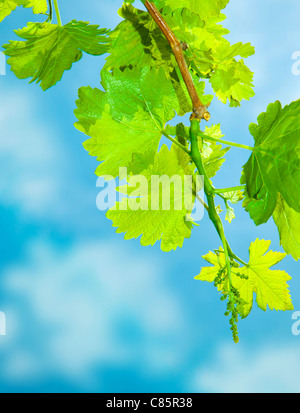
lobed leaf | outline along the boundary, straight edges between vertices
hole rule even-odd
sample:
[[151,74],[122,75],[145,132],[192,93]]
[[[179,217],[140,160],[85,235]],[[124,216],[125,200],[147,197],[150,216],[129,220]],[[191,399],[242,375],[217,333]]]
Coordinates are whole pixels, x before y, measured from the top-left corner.
[[[139,184],[139,188],[127,186],[121,189],[122,193],[126,188],[126,191],[132,198],[125,198],[114,207],[107,212],[107,217],[113,221],[113,226],[118,228],[116,233],[125,233],[125,239],[138,238],[141,234],[141,246],[154,245],[157,241],[161,241],[161,249],[167,252],[182,246],[184,239],[190,237],[192,224],[187,217],[193,209],[194,197],[191,199],[186,198],[183,190],[184,180],[186,175],[193,175],[192,169],[188,155],[174,144],[169,151],[167,146],[163,145],[158,153],[156,154],[152,165],[142,171],[142,176],[144,184]],[[156,177],[165,183],[164,189],[169,188],[169,196],[165,197],[160,186],[154,184],[153,177]],[[153,208],[152,201],[156,201],[156,208]]]
[[182,9],[184,8],[188,9],[198,15],[201,19],[205,20],[212,16],[217,16],[220,14],[221,10],[225,8],[229,1],[230,0],[200,0],[202,1],[196,0],[166,0],[162,1],[160,0],[160,6],[164,5],[165,7],[169,7],[170,10]]
[[97,89],[81,88],[79,92],[78,108],[75,113],[79,121],[74,126],[91,137],[84,145],[85,149],[93,156],[97,156],[99,161],[103,161],[96,170],[97,175],[110,175],[114,177],[118,176],[120,167],[127,167],[129,173],[132,169],[132,154],[152,152],[152,160],[157,151],[159,142],[166,122],[174,118],[176,114],[184,114],[187,110],[191,111],[192,107],[187,92],[179,94],[172,84],[164,75],[163,69],[157,70],[153,68],[145,67],[141,69],[139,68],[120,70],[114,70],[113,74],[103,69],[101,76],[105,93]]
[[244,44],[240,42],[232,46],[223,36],[230,33],[219,24],[226,17],[222,15],[207,18],[203,20],[196,14],[186,9],[176,11],[170,15],[164,16],[168,24],[178,39],[187,44],[188,48],[185,53],[191,68],[201,77],[208,78],[217,97],[225,104],[228,100],[231,106],[239,106],[243,99],[247,100],[254,95],[253,86],[253,74],[242,59],[238,59],[238,57],[245,58],[254,54],[254,48],[250,43]]
[[276,206],[273,213],[273,218],[278,230],[280,238],[281,244],[286,252],[287,254],[291,254],[296,261],[300,258],[300,213],[296,211],[287,204],[281,194],[278,194],[278,198]]
[[19,79],[23,79],[31,77],[31,82],[35,81],[41,84],[42,89],[45,90],[56,84],[62,77],[65,70],[69,70],[73,63],[81,59],[83,51],[89,54],[96,55],[100,55],[108,51],[106,29],[100,29],[95,25],[89,25],[89,23],[72,20],[71,22],[61,27],[61,26],[49,23],[28,23],[27,27],[16,31],[17,35],[26,41],[10,41],[10,43],[3,46],[5,50],[5,54],[10,57],[7,62],[11,65],[11,69]]
[[273,213],[277,203],[279,193],[290,208],[294,209],[296,213],[300,212],[300,198],[299,194],[300,178],[300,99],[283,108],[283,110],[279,101],[269,105],[266,112],[259,115],[257,124],[251,124],[249,128],[254,138],[255,142],[253,152],[248,161],[244,166],[241,182],[247,185],[244,205],[251,217],[257,225],[267,222]]
[[[231,275],[232,285],[238,290],[243,303],[239,310],[240,315],[244,318],[249,315],[253,304],[253,293],[256,293],[256,300],[258,307],[265,311],[268,307],[272,310],[292,310],[293,308],[288,288],[287,281],[292,278],[284,271],[270,269],[284,258],[286,254],[272,251],[268,251],[271,242],[263,240],[256,239],[256,241],[252,242],[249,249],[249,262],[247,266],[231,268]],[[204,281],[213,282],[220,270],[226,268],[224,251],[220,248],[218,254],[211,252],[203,257],[208,262],[214,267],[204,267],[195,279]],[[219,286],[219,290],[228,291],[228,280]],[[239,274],[247,278],[241,278]]]
[[110,34],[109,38],[110,46],[110,53],[106,60],[105,68],[109,70],[116,68],[121,68],[129,66],[147,66],[159,68],[163,67],[166,73],[170,73],[176,64],[175,58],[173,56],[170,46],[151,16],[146,12],[135,8],[131,5],[125,3],[119,11],[119,15],[124,19]]
[[[215,142],[203,142],[202,148],[199,144],[199,148],[202,153],[202,158],[204,167],[208,178],[212,178],[218,172],[225,160],[224,156],[228,151],[231,147],[223,148],[222,149],[222,145]],[[178,142],[185,146],[187,141],[190,139],[189,134],[190,128],[181,123],[175,126],[168,125],[165,129],[166,133],[177,138]],[[215,138],[219,138],[223,137],[222,133],[220,129],[220,125],[213,125],[210,127],[205,126],[205,135]]]
[[[230,32],[219,24],[225,17],[220,14],[220,10],[216,13],[205,13],[205,5],[200,9],[204,12],[199,14],[183,6],[179,8],[175,5],[172,9],[172,13],[165,13],[164,17],[167,23],[178,39],[188,45],[186,57],[191,69],[201,78],[209,78],[212,86],[217,97],[225,104],[228,99],[231,106],[238,106],[242,99],[248,99],[254,95],[252,82],[253,74],[244,63],[243,60],[237,60],[237,56],[248,57],[254,53],[254,49],[249,43],[245,44],[239,43],[232,45],[222,36]],[[130,4],[124,4],[119,13],[124,19],[110,35],[110,46],[111,54],[107,57],[106,69],[110,69],[145,65],[158,68],[162,67],[168,79],[178,65],[167,41],[149,13],[135,8]],[[218,9],[216,1],[205,4],[212,9]]]
[[47,0],[16,0],[16,2],[24,7],[28,8],[32,7],[33,9],[33,13],[38,14],[44,14],[46,13],[48,8],[48,4]]
[[[203,164],[208,178],[214,177],[221,167],[225,160],[224,155],[229,151],[230,147],[222,148],[222,145],[215,142],[204,142],[203,151],[202,150]],[[213,125],[210,127],[205,127],[204,134],[210,137],[217,138],[215,139],[221,138],[224,136],[221,131],[220,125]]]
[[27,8],[32,7],[33,9],[33,13],[38,14],[44,14],[47,12],[48,6],[47,0],[0,0],[0,22],[19,6],[23,5],[22,6]]

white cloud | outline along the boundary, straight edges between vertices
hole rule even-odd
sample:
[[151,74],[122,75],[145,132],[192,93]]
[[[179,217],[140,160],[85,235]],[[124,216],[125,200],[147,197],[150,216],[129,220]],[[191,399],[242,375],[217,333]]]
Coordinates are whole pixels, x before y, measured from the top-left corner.
[[[40,111],[39,103],[32,95],[29,88],[26,94],[11,87],[3,86],[0,104],[0,203],[6,207],[14,208],[18,213],[36,223],[46,219],[48,224],[58,222],[60,226],[74,231],[95,229],[95,221],[101,216],[96,207],[96,190],[84,181],[83,174],[78,166],[78,160],[72,158],[72,150],[78,146],[85,153],[79,142],[67,146],[58,124],[57,128],[51,124],[51,118],[46,118],[47,102]],[[74,131],[71,124],[69,130]],[[90,170],[91,176],[94,170]],[[77,165],[74,169],[74,162]]]
[[[141,368],[147,374],[171,373],[173,368],[182,365],[184,350],[188,336],[188,328],[183,316],[184,311],[177,299],[164,282],[159,263],[128,253],[117,246],[91,242],[87,244],[77,245],[67,251],[60,252],[47,244],[37,243],[33,244],[25,264],[8,270],[4,275],[6,294],[10,293],[19,297],[20,308],[7,309],[7,344],[2,350],[6,360],[1,369],[5,377],[17,379],[44,377],[52,373],[62,375],[84,383],[90,380],[93,369],[97,366],[135,366]],[[35,338],[27,347],[23,345],[24,335],[32,334]],[[37,334],[40,327],[43,333]]]
[[194,387],[196,391],[215,393],[291,393],[300,391],[300,374],[299,370],[300,360],[300,356],[299,345],[286,345],[277,343],[276,345],[268,345],[254,351],[246,349],[242,347],[224,345],[215,356],[214,363],[207,366],[201,366],[196,373],[194,380]]
[[7,205],[16,205],[26,213],[34,215],[44,214],[57,198],[60,188],[58,176],[57,165],[61,161],[60,156],[61,151],[54,138],[55,134],[49,124],[40,124],[38,117],[34,112],[37,108],[37,103],[31,99],[29,95],[24,95],[19,91],[10,89],[2,94],[0,102],[0,128],[1,132],[0,145],[0,200]]

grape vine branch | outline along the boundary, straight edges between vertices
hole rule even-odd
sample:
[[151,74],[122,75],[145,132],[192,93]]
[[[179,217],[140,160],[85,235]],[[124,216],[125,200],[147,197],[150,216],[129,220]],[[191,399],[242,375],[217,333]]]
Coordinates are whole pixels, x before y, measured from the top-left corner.
[[149,13],[158,26],[161,31],[166,38],[170,46],[178,64],[179,68],[193,104],[193,112],[196,118],[200,119],[204,119],[208,121],[210,119],[210,115],[207,110],[206,106],[202,104],[197,92],[191,75],[182,50],[182,44],[176,37],[159,12],[155,5],[149,1],[145,1],[145,5]]
[[[245,63],[245,59],[254,54],[254,47],[249,43],[232,44],[224,37],[229,31],[222,25],[225,18],[223,11],[230,0],[143,0],[144,10],[134,7],[134,0],[124,2],[118,13],[123,20],[112,31],[77,19],[63,25],[57,0],[13,0],[8,3],[0,0],[0,22],[19,6],[32,8],[33,13],[47,15],[46,21],[31,23],[15,32],[20,39],[3,45],[12,71],[18,78],[37,82],[44,91],[57,84],[68,70],[87,53],[96,56],[107,54],[106,61],[101,70],[101,88],[83,87],[79,89],[75,112],[77,119],[75,127],[89,138],[82,144],[91,156],[96,156],[99,163],[96,172],[97,176],[120,178],[120,168],[126,168],[127,179],[141,175],[150,185],[152,176],[167,177],[179,176],[183,181],[187,175],[192,177],[192,202],[188,206],[183,202],[180,210],[173,206],[166,211],[160,202],[158,210],[142,209],[141,205],[133,210],[126,209],[128,198],[116,203],[106,214],[120,233],[125,233],[125,239],[139,238],[142,245],[153,245],[160,240],[161,250],[168,252],[182,246],[197,225],[192,218],[192,210],[196,199],[204,207],[220,239],[220,246],[202,257],[210,265],[202,267],[195,279],[213,283],[226,305],[225,315],[228,316],[234,341],[238,343],[237,321],[250,315],[254,299],[261,310],[293,310],[288,283],[291,278],[285,271],[272,268],[288,254],[296,260],[300,259],[300,99],[284,107],[277,101],[269,104],[266,110],[258,116],[257,123],[249,124],[249,130],[254,139],[253,147],[223,139],[220,124],[202,126],[202,121],[212,120],[208,110],[214,97],[231,107],[239,107],[242,101],[254,97],[252,72]],[[256,225],[264,224],[273,218],[284,252],[269,251],[270,241],[257,239],[250,244],[248,262],[240,258],[231,248],[225,235],[220,206],[216,206],[216,199],[221,199],[226,211],[225,219],[230,223],[236,217],[232,206],[240,202]],[[222,167],[226,153],[233,147],[247,151],[251,154],[242,169],[239,181],[226,188],[215,188],[212,180]],[[138,190],[126,185],[127,194],[151,204],[152,189]],[[199,196],[196,183],[199,176],[203,177],[205,200]],[[188,126],[181,122],[172,127],[170,121],[189,114]],[[214,95],[205,95],[207,82],[211,87]],[[163,136],[169,141],[169,145],[160,145]],[[171,201],[176,201],[174,188],[170,193]],[[55,12],[57,24],[52,23]]]

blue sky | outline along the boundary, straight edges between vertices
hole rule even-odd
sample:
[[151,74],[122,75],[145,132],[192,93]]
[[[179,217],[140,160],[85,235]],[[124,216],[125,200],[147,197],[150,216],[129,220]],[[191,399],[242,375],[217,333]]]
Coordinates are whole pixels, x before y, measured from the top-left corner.
[[[104,213],[97,210],[96,162],[81,146],[86,137],[74,128],[74,111],[78,88],[84,86],[99,87],[99,74],[105,57],[85,56],[66,73],[58,85],[44,93],[37,85],[16,79],[7,66],[7,76],[0,76],[0,225],[1,230],[0,281],[0,310],[7,314],[7,336],[0,336],[0,392],[8,392],[232,392],[300,392],[300,336],[292,336],[292,312],[283,312],[254,310],[247,319],[239,322],[240,344],[233,344],[223,306],[213,286],[193,280],[204,262],[201,256],[220,244],[208,217],[202,220],[182,249],[169,253],[160,252],[159,246],[141,247],[138,240],[124,241],[122,235],[116,234]],[[256,96],[235,110],[215,100],[211,107],[212,123],[220,123],[227,139],[251,145],[253,141],[247,127],[269,103],[279,99],[283,105],[300,98],[300,77],[292,74],[292,54],[300,49],[300,3],[296,0],[267,2],[255,0],[232,0],[226,10],[227,19],[225,25],[231,32],[228,38],[231,42],[250,42],[256,47],[256,55],[248,59],[248,64],[255,73],[254,79]],[[250,243],[258,237],[272,240],[272,249],[282,251],[273,221],[257,228],[242,208],[236,207],[237,219],[230,225],[224,224],[233,248],[246,260]],[[120,21],[116,11],[123,3],[119,0],[82,2],[66,0],[59,3],[63,22],[78,19],[112,28]],[[250,154],[231,148],[221,174],[213,182],[220,187],[238,184],[242,166]],[[28,21],[39,21],[30,11],[20,8],[0,24],[0,44],[16,38],[12,30],[24,27]],[[295,309],[300,311],[299,266],[290,256],[277,268],[287,270],[293,278],[289,283]]]

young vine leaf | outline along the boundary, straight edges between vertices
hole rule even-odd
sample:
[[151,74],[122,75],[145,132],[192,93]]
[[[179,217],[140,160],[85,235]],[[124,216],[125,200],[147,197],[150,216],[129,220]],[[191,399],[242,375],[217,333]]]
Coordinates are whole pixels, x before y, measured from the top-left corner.
[[238,56],[245,58],[254,54],[254,48],[250,43],[244,44],[240,42],[236,44],[232,45],[223,36],[229,32],[219,24],[224,18],[224,16],[209,18],[204,20],[194,13],[184,8],[166,16],[166,20],[176,36],[183,42],[188,44],[188,48],[185,52],[186,56],[193,70],[202,78],[208,78],[217,97],[225,104],[228,100],[231,106],[238,107],[243,99],[248,100],[254,95],[253,86],[253,72],[247,67],[242,59],[237,59]]
[[[214,177],[221,167],[225,160],[224,155],[229,151],[230,147],[221,148],[223,146],[214,142],[203,142],[202,150],[203,164],[208,178]],[[181,138],[187,141],[189,140],[189,129],[181,123],[175,126],[166,125],[165,132],[171,136],[175,136],[180,143]],[[220,125],[214,125],[205,128],[205,135],[211,137],[216,138],[224,136],[220,129]]]
[[281,194],[278,194],[277,204],[273,213],[273,218],[276,225],[278,229],[279,234],[281,243],[286,253],[291,254],[296,261],[300,258],[300,213],[296,211],[288,205]]
[[[217,97],[225,104],[228,100],[231,106],[239,106],[243,99],[247,100],[254,95],[252,80],[254,75],[241,59],[237,59],[238,56],[245,58],[254,54],[254,48],[250,43],[244,44],[240,42],[232,46],[223,36],[230,33],[219,24],[225,18],[220,13],[219,5],[208,2],[204,4],[211,9],[209,13],[201,6],[201,13],[197,14],[198,7],[190,9],[175,6],[175,11],[165,15],[166,22],[177,38],[188,45],[185,55],[192,68],[199,77],[208,78]],[[110,35],[111,53],[107,59],[106,69],[110,69],[123,67],[127,65],[148,65],[152,67],[163,67],[167,75],[174,70],[175,61],[173,53],[161,32],[149,14],[135,8],[131,5],[125,4],[119,13],[124,19]],[[123,38],[129,39],[124,43]],[[183,2],[177,2],[177,6]]]
[[43,90],[45,90],[56,84],[62,77],[65,70],[69,70],[74,62],[80,61],[82,55],[82,51],[92,55],[100,55],[108,52],[107,38],[106,34],[109,32],[105,29],[100,29],[95,25],[89,25],[88,23],[73,20],[64,26],[48,23],[28,23],[28,26],[20,30],[16,30],[17,35],[27,41],[10,41],[10,43],[3,46],[5,50],[5,54],[10,57],[7,62],[11,65],[11,69],[18,78],[23,79],[31,77],[31,82],[40,82]]
[[[78,108],[75,112],[78,121],[75,125],[78,129],[92,137],[84,143],[85,149],[93,156],[97,156],[99,161],[104,161],[97,167],[96,175],[110,175],[117,178],[119,171],[119,167],[127,167],[130,173],[132,169],[132,153],[144,153],[151,151],[153,160],[158,147],[165,124],[175,117],[176,113],[182,115],[192,108],[187,92],[179,94],[175,92],[180,89],[184,92],[185,85],[178,80],[176,85],[165,77],[162,69],[157,70],[145,67],[142,69],[138,68],[121,70],[114,70],[113,74],[106,70],[102,69],[102,85],[106,92],[102,92],[98,89],[82,88],[79,92]],[[199,90],[203,92],[204,83],[200,81]],[[210,101],[211,97],[205,98]]]
[[[163,145],[160,150],[155,156],[153,165],[149,166],[142,171],[142,176],[146,178],[144,183],[133,182],[139,187],[127,185],[120,190],[126,192],[129,196],[138,198],[125,198],[115,206],[107,212],[106,216],[113,221],[113,226],[118,228],[117,233],[125,232],[125,239],[137,238],[141,235],[141,245],[152,245],[161,240],[161,250],[168,252],[182,246],[185,238],[189,238],[191,234],[192,223],[189,219],[189,215],[193,209],[194,197],[185,197],[182,189],[184,184],[185,176],[193,176],[193,169],[188,155],[174,144],[169,151],[167,146]],[[162,191],[160,182],[164,184],[164,188],[168,185],[170,197],[165,195]],[[159,178],[154,181],[153,176]],[[131,202],[130,209],[127,205]]]
[[202,0],[201,2],[198,0],[154,0],[153,2],[157,7],[159,9],[163,8],[165,12],[170,12],[175,10],[180,9],[186,8],[200,16],[204,20],[210,17],[215,16],[219,16],[221,10],[225,8],[229,1],[230,0]]
[[33,13],[38,14],[44,14],[47,12],[48,6],[48,1],[46,0],[17,0],[17,2],[18,4],[24,6],[22,7],[31,8],[32,6],[33,12]]
[[300,99],[283,108],[278,101],[269,105],[266,112],[259,115],[258,120],[258,124],[251,124],[249,128],[254,138],[255,142],[253,152],[248,161],[244,166],[241,182],[247,184],[246,195],[244,205],[251,217],[257,225],[267,222],[273,213],[275,209],[278,199],[278,193],[280,193],[288,206],[298,212],[300,212],[300,200],[299,196],[300,182],[300,138],[298,121],[300,114]]
[[237,191],[231,191],[223,193],[223,197],[225,204],[226,209],[226,213],[225,220],[227,220],[230,224],[235,217],[234,209],[227,203],[229,202],[233,204],[236,204],[244,198],[243,191],[239,190],[235,190]]
[[125,3],[119,11],[119,15],[124,19],[110,34],[109,38],[110,46],[110,52],[105,67],[108,70],[124,68],[128,66],[132,67],[137,66],[141,67],[146,66],[159,68],[163,66],[165,73],[170,76],[170,72],[174,71],[175,59],[167,41],[149,14],[149,13],[135,8],[131,5]]
[[[256,239],[256,241],[252,242],[249,249],[249,263],[244,266],[233,266],[231,269],[231,280],[232,284],[239,292],[241,303],[238,308],[239,313],[242,318],[247,317],[252,309],[253,301],[253,293],[256,293],[256,300],[258,307],[265,311],[268,305],[271,310],[292,310],[293,308],[288,288],[287,281],[292,278],[284,271],[280,270],[271,270],[270,268],[280,262],[287,254],[284,253],[269,251],[270,241]],[[226,268],[224,251],[220,248],[218,253],[210,252],[203,257],[206,261],[213,265],[213,267],[204,267],[194,279],[204,281],[213,282],[221,269]],[[227,293],[228,289],[228,277],[226,277],[223,283],[217,288]]]
[[32,7],[33,11],[33,13],[38,14],[44,14],[46,13],[48,8],[48,4],[47,0],[0,0],[0,22],[19,6],[22,6],[28,8]]
[[[229,151],[230,147],[221,148],[223,146],[215,142],[205,142],[204,140],[203,145],[202,154],[203,160],[203,164],[208,178],[214,177],[220,169],[225,160],[224,155]],[[205,131],[206,136],[216,138],[220,138],[224,136],[221,131],[220,125],[213,125],[210,127],[206,126]]]

